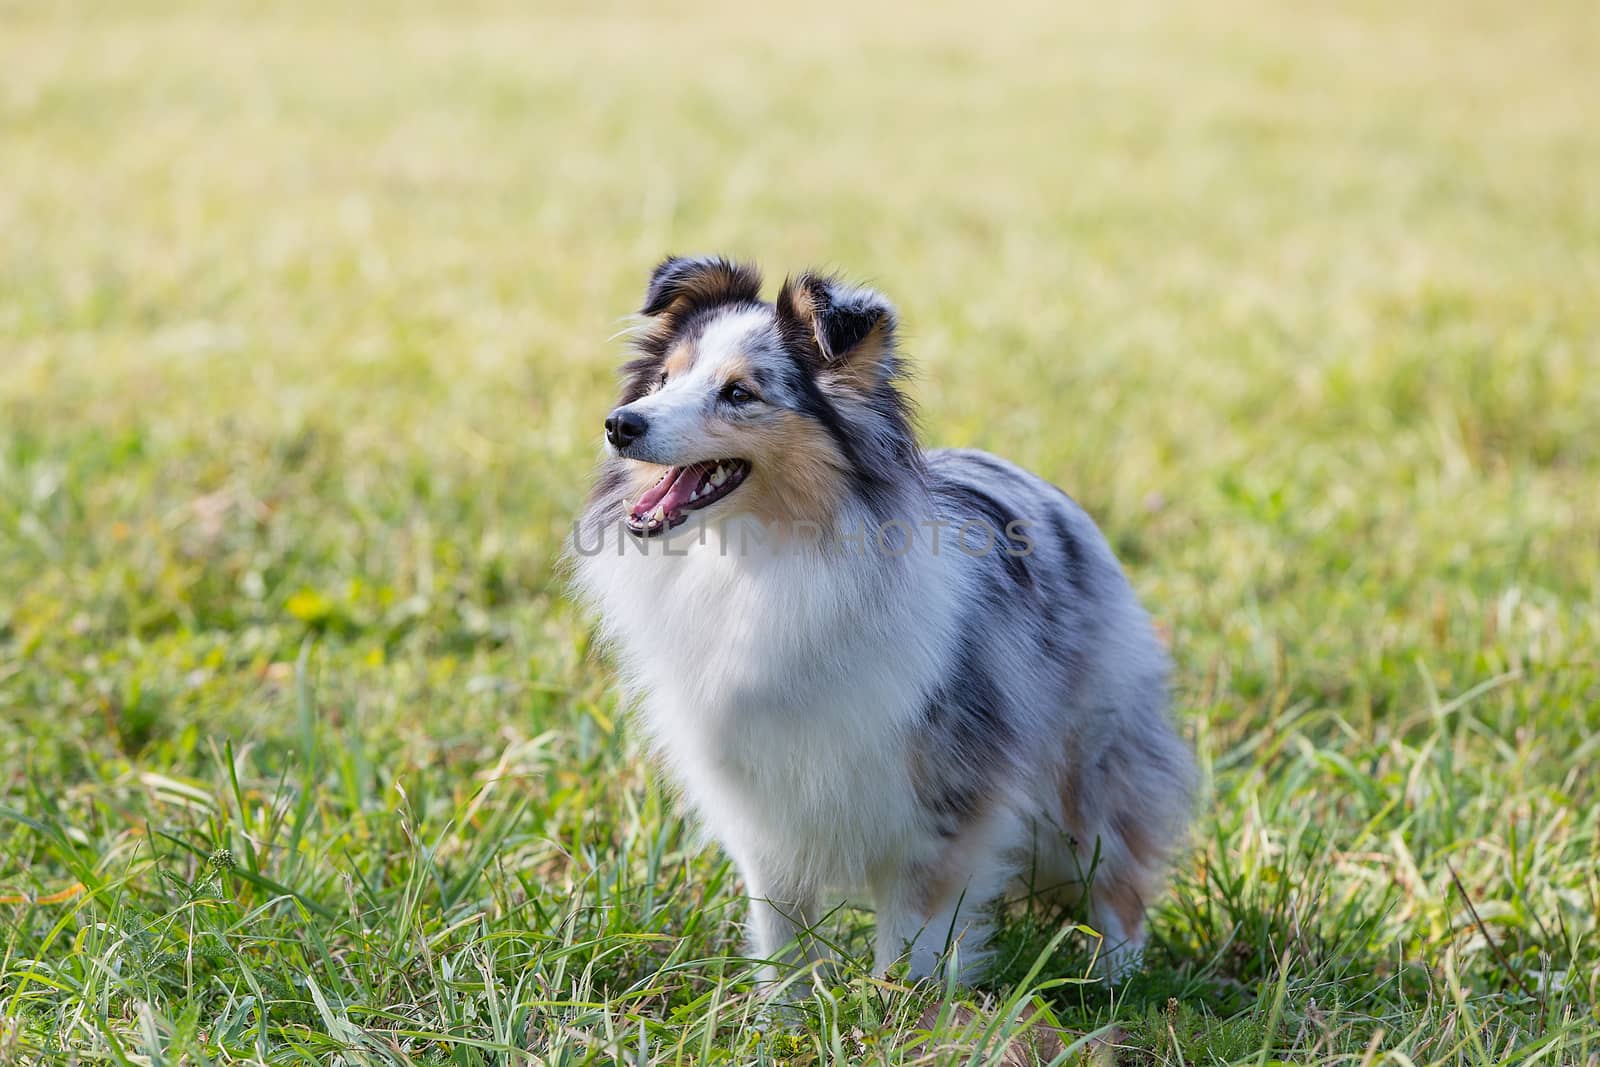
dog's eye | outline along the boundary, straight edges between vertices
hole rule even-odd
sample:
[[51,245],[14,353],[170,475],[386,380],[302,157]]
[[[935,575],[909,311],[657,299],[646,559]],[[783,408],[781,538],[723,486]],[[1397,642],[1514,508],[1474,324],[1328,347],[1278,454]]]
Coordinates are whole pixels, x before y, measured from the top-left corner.
[[741,382],[732,382],[722,390],[722,398],[730,403],[737,405],[745,404],[754,400],[755,396]]

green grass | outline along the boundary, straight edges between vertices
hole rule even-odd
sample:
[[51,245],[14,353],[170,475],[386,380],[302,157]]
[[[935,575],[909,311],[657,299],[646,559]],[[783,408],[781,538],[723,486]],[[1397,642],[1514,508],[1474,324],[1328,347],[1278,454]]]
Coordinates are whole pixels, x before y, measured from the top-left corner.
[[[1600,1062],[1600,77],[1600,23],[1587,0],[1378,3],[798,4],[772,10],[475,2],[442,14],[415,4],[0,3],[0,837],[0,1062],[677,1063],[1010,1062],[1094,1054],[1131,1063],[1570,1063]],[[818,263],[876,282],[900,303],[927,439],[996,450],[1058,481],[1100,519],[1173,641],[1181,719],[1207,773],[1194,844],[1156,916],[1148,972],[1114,995],[1084,977],[1093,941],[1066,916],[1014,911],[993,980],[953,999],[865,975],[871,916],[844,911],[829,926],[848,958],[831,989],[775,1021],[760,1016],[747,984],[736,876],[681,820],[629,736],[610,678],[552,567],[582,497],[620,350],[612,337],[661,254],[714,250],[760,259],[772,275]],[[1058,1039],[1009,1043],[1027,1017],[1056,1025]]]

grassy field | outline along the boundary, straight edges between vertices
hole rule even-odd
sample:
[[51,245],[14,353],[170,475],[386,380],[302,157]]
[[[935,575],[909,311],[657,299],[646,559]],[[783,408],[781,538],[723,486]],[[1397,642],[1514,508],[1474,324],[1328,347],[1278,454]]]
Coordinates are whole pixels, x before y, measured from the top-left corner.
[[[469,2],[446,13],[407,3],[0,3],[0,1062],[14,1063],[1031,1063],[1600,1063],[1600,21],[1590,0],[1123,4],[799,4],[774,9]],[[1088,975],[1094,940],[1066,916],[1014,909],[992,981],[954,996],[868,976],[870,914],[833,917],[844,964],[832,988],[777,1020],[759,1015],[747,983],[736,876],[678,815],[630,737],[604,662],[553,569],[597,452],[623,322],[666,252],[729,251],[783,272],[822,263],[879,285],[899,302],[927,440],[998,450],[1067,487],[1102,523],[1173,641],[1181,721],[1206,770],[1195,840],[1156,916],[1147,971],[1113,995]]]

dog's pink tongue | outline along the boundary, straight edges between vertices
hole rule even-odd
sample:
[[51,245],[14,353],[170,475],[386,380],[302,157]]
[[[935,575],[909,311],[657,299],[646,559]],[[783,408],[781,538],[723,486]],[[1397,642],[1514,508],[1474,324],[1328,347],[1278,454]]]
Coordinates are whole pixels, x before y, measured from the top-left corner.
[[670,468],[658,482],[642,494],[631,510],[632,517],[637,520],[641,520],[649,514],[666,494],[682,472],[682,468]]
[[665,514],[670,514],[686,505],[700,481],[705,469],[705,463],[688,466],[671,468],[658,483],[645,492],[634,505],[631,514],[637,520],[645,519],[659,504]]
[[683,468],[676,478],[672,479],[666,493],[658,503],[669,516],[685,508],[690,502],[691,497],[699,486],[708,468],[707,464],[702,463]]

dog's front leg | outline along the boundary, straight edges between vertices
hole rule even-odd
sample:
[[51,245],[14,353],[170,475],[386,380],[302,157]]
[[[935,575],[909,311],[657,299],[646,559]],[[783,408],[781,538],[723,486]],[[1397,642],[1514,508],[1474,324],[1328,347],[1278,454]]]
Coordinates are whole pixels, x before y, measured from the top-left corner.
[[750,952],[753,957],[764,961],[758,972],[758,982],[764,986],[776,986],[796,967],[821,959],[822,953],[812,931],[817,921],[817,892],[795,880],[746,868],[744,872],[749,901]]
[[996,822],[970,828],[968,834],[948,844],[929,861],[889,864],[872,873],[871,882],[877,914],[876,974],[884,974],[899,961],[907,962],[907,976],[914,981],[942,975],[953,967],[958,982],[968,983],[979,974],[989,958],[991,915],[996,900],[1002,895],[1009,869],[1002,859],[1004,841]]
[[875,973],[883,975],[899,961],[907,962],[907,977],[914,982],[944,973],[944,965],[954,965],[959,982],[970,982],[987,960],[989,898],[967,895],[971,886],[956,886],[933,898],[924,893],[925,883],[913,874],[882,880],[875,888],[877,919]]

